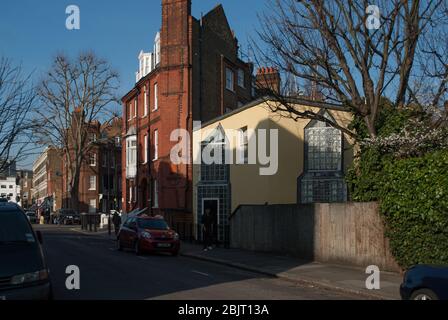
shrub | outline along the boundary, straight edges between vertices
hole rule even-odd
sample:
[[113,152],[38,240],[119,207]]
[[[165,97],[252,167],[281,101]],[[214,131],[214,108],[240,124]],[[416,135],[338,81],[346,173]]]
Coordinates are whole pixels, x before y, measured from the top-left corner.
[[379,184],[380,212],[384,215],[386,223],[386,236],[390,239],[391,249],[398,263],[404,267],[419,263],[440,264],[448,264],[448,149],[427,154],[423,157],[395,160],[391,158],[384,162],[382,178]]
[[356,163],[349,171],[346,177],[352,201],[379,201],[381,214],[385,217],[386,236],[390,239],[391,250],[398,263],[405,268],[417,263],[448,264],[448,132],[447,127],[431,128],[431,118],[420,112],[408,109],[400,111],[386,105],[381,112],[377,126],[378,137],[374,139],[366,138],[364,124],[359,119],[354,121],[352,125],[362,136],[360,156]]

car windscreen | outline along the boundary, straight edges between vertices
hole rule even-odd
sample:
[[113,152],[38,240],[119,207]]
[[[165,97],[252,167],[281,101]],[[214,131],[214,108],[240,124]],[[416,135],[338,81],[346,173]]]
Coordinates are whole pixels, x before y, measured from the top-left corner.
[[4,244],[13,243],[35,243],[35,238],[32,230],[28,222],[26,217],[19,211],[6,211],[4,212],[0,212],[0,245]]
[[138,226],[143,229],[160,230],[168,230],[169,228],[167,224],[164,220],[150,219],[138,219]]

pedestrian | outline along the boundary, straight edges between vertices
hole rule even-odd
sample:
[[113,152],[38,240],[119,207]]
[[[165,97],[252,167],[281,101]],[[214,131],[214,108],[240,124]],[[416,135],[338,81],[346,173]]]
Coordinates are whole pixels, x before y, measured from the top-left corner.
[[121,224],[121,218],[119,214],[115,211],[113,215],[112,221],[114,225],[114,227],[115,235],[118,236],[118,234]]
[[214,223],[210,208],[206,208],[202,219],[203,229],[203,238],[204,246],[203,250],[206,251],[213,249],[212,245],[213,243],[213,235]]

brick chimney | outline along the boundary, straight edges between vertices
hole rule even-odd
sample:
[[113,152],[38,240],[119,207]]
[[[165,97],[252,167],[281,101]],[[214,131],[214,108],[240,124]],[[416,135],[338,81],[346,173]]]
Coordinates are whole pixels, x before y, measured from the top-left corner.
[[191,0],[162,0],[162,15],[161,38],[161,66],[163,67],[176,66],[188,63],[189,59],[188,53],[189,51],[189,37],[191,9]]
[[275,68],[269,67],[262,67],[257,70],[256,80],[256,84],[257,90],[260,95],[264,95],[272,93],[280,94],[280,88],[281,80],[279,71]]

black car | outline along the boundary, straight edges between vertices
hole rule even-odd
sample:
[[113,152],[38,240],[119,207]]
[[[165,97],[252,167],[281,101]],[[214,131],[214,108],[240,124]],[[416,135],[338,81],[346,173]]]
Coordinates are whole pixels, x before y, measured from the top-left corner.
[[55,216],[55,224],[69,225],[80,224],[81,220],[80,216],[75,210],[69,209],[60,209]]
[[0,300],[46,300],[52,298],[52,289],[48,269],[44,257],[41,245],[42,241],[42,236],[39,231],[34,232],[27,217],[21,208],[17,205],[13,203],[0,203]]
[[448,266],[441,266],[425,265],[416,265],[408,269],[404,275],[403,282],[400,288],[400,292],[402,299],[407,300],[448,300]]

